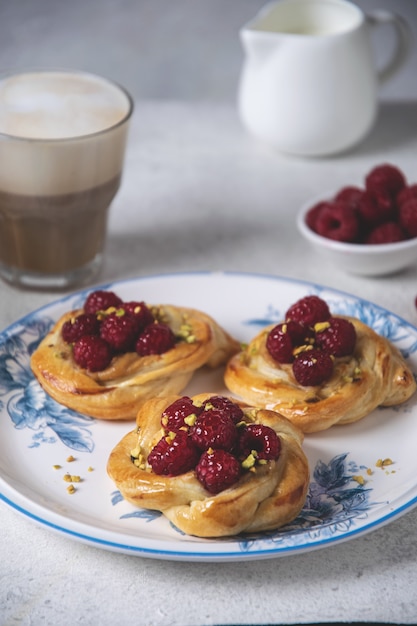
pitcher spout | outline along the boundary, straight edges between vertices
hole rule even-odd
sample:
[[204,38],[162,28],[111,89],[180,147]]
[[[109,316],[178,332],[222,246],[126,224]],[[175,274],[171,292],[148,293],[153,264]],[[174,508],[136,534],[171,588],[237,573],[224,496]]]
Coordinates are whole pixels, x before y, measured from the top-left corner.
[[278,37],[276,33],[258,30],[252,27],[243,27],[240,32],[240,37],[243,49],[248,59],[255,63],[262,63],[273,54],[277,47],[278,43]]

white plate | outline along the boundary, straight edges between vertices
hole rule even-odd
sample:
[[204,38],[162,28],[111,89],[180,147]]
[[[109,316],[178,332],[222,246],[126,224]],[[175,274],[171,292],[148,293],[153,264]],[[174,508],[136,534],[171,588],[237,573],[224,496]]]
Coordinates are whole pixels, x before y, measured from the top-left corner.
[[[306,436],[304,445],[311,467],[312,479],[306,504],[301,514],[292,524],[275,532],[221,540],[204,540],[183,535],[160,514],[135,508],[123,500],[106,473],[106,463],[111,449],[131,428],[131,424],[103,422],[83,417],[57,404],[42,391],[30,372],[29,355],[53,322],[69,309],[77,307],[84,301],[86,292],[80,292],[66,297],[27,316],[0,334],[0,487],[2,500],[32,520],[63,535],[100,548],[146,557],[188,561],[226,561],[271,558],[321,548],[356,537],[393,521],[417,504],[417,456],[414,451],[417,434],[417,407],[415,398],[400,407],[379,409],[356,424],[335,427],[325,432]],[[125,299],[139,299],[154,303],[169,303],[199,308],[210,314],[239,340],[248,341],[264,325],[281,319],[289,305],[308,294],[318,294],[326,300],[334,313],[355,315],[394,342],[417,372],[417,329],[393,314],[375,305],[347,294],[308,283],[276,277],[229,273],[195,273],[155,276],[105,285]],[[221,370],[211,373],[201,370],[184,393],[203,391],[225,392]],[[69,496],[64,476],[67,472],[81,477],[74,494]],[[377,466],[378,459],[392,459],[393,464],[383,468]],[[76,459],[72,462],[66,461],[71,454]]]

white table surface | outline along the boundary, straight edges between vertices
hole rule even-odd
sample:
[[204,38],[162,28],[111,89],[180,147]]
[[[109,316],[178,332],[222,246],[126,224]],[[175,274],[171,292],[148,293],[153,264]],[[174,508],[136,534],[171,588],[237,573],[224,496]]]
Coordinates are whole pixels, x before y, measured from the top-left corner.
[[[366,298],[417,324],[417,266],[389,278],[352,277],[321,261],[299,237],[293,220],[300,204],[323,190],[361,182],[365,173],[376,164],[391,161],[403,169],[411,182],[417,182],[417,67],[415,54],[396,84],[382,93],[380,116],[370,136],[355,151],[333,158],[302,160],[277,154],[250,138],[239,125],[232,93],[241,61],[235,39],[236,29],[262,5],[258,2],[229,2],[225,23],[219,18],[222,2],[177,2],[178,12],[164,2],[102,2],[99,17],[100,32],[89,33],[86,24],[95,3],[72,2],[0,3],[0,47],[5,65],[25,65],[46,64],[47,55],[56,50],[55,64],[81,67],[118,77],[133,92],[136,102],[122,187],[113,205],[105,264],[97,283],[161,273],[203,270],[227,270],[271,274],[321,283]],[[417,510],[413,510],[391,524],[354,540],[300,555],[246,563],[187,563],[155,560],[104,551],[80,543],[36,525],[1,502],[0,509],[0,624],[44,625],[133,623],[151,625],[284,624],[343,621],[417,623]],[[188,59],[195,43],[196,63],[203,63],[205,47],[199,36],[219,31],[219,49],[231,51],[217,75],[209,69],[203,82],[198,65],[189,68],[193,92],[181,73],[168,72],[160,47],[181,30],[179,12],[186,24],[185,35],[171,51],[180,65]],[[1,330],[30,311],[55,299],[57,294],[20,291],[0,282],[0,326]],[[361,2],[362,7],[385,6],[406,14],[417,23],[416,2]],[[149,43],[150,36],[142,17],[147,16],[154,28],[156,41]],[[109,50],[105,37],[114,31],[117,45]],[[38,46],[30,57],[30,44],[41,34]],[[148,68],[141,54],[141,41],[149,62]],[[76,25],[83,35],[76,45]],[[171,90],[158,72],[171,80]],[[138,37],[131,25],[137,18]],[[65,21],[71,24],[71,32],[65,31]],[[132,65],[125,68],[129,52]]]

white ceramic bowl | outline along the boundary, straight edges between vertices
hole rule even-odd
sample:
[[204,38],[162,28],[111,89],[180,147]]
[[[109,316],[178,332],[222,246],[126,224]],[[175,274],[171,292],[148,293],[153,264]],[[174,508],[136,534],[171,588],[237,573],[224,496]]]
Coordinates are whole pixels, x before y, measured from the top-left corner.
[[315,204],[327,198],[331,198],[335,195],[330,192],[323,194],[319,197],[311,200],[304,204],[297,217],[297,226],[300,233],[322,257],[342,270],[352,274],[368,276],[381,276],[396,273],[417,263],[417,237],[401,242],[386,244],[352,244],[335,241],[324,237],[312,231],[307,225],[305,219],[308,212]]

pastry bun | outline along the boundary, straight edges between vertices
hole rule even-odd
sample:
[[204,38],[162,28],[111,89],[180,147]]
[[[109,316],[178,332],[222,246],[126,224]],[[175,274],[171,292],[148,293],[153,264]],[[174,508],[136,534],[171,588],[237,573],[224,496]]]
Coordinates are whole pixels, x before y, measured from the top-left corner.
[[335,359],[333,375],[329,380],[318,386],[301,386],[294,377],[291,364],[279,364],[271,356],[266,347],[266,339],[273,325],[266,327],[250,342],[246,349],[233,356],[227,364],[225,372],[225,384],[230,391],[247,402],[266,407],[272,407],[286,417],[306,434],[327,429],[336,424],[347,424],[362,419],[377,407],[397,405],[408,400],[416,391],[416,382],[411,371],[397,348],[358,319],[346,316],[356,329],[356,345],[352,355]]
[[173,348],[162,354],[140,356],[134,351],[114,356],[109,366],[102,371],[92,372],[78,366],[73,357],[72,346],[63,340],[61,331],[65,322],[76,317],[82,310],[72,311],[63,315],[35,350],[31,358],[32,371],[45,391],[58,402],[85,415],[106,420],[134,420],[138,410],[148,398],[181,392],[188,383],[197,369],[205,365],[213,369],[224,364],[232,354],[239,350],[239,344],[208,315],[197,310],[169,305],[153,307],[158,310],[158,319],[163,319],[177,336],[185,324],[193,341],[178,340]]
[[[273,411],[242,406],[247,423],[263,423],[276,431],[281,443],[281,452],[279,458],[256,467],[256,471],[245,471],[235,484],[214,495],[208,492],[199,481],[194,469],[177,476],[156,475],[147,463],[141,468],[134,464],[131,455],[133,449],[140,449],[144,459],[161,436],[161,414],[178,396],[149,400],[138,412],[136,429],[127,434],[115,447],[109,457],[107,471],[126,500],[141,508],[159,510],[178,528],[186,534],[202,537],[224,537],[243,533],[273,530],[293,520],[303,507],[309,483],[309,471],[308,462],[302,448],[303,434],[284,417]],[[210,398],[210,394],[201,394],[192,398],[195,403]]]

